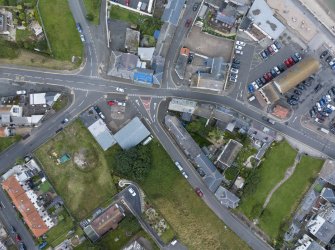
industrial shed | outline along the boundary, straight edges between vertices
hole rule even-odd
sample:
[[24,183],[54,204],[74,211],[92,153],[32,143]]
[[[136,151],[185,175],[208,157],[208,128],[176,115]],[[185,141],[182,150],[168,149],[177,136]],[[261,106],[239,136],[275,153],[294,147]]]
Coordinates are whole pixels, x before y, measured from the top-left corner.
[[283,94],[287,92],[291,89],[298,85],[298,84],[306,79],[311,75],[315,73],[319,70],[320,66],[320,64],[318,60],[312,57],[307,57],[284,72],[281,75],[274,79],[273,83],[281,94]]

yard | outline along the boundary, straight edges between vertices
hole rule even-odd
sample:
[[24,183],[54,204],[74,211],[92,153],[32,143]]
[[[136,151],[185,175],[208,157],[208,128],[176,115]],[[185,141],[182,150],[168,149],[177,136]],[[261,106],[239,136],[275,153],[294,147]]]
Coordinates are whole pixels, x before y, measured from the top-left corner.
[[272,240],[276,240],[278,237],[282,237],[285,230],[287,229],[288,223],[305,193],[313,182],[322,167],[324,161],[307,156],[303,156],[300,162],[297,166],[293,174],[273,195],[268,205],[265,209],[259,220],[261,228],[269,235]]
[[[55,188],[57,193],[64,199],[66,205],[75,219],[80,220],[87,216],[97,207],[106,200],[111,198],[116,192],[111,175],[104,156],[104,153],[84,125],[78,119],[60,133],[38,149],[35,153],[47,175],[51,183]],[[62,156],[65,152],[71,156],[71,160],[63,164],[56,165],[56,159]]]
[[13,43],[11,43],[7,41],[0,39],[0,48],[1,46],[0,54],[0,58],[7,58],[11,59],[15,58],[19,56],[19,50],[17,45]]
[[[288,167],[290,167],[293,163],[296,155],[296,151],[285,141],[283,141],[275,145],[274,144],[265,155],[264,160],[259,167],[253,170],[254,174],[251,179],[249,185],[247,180],[241,204],[239,208],[246,216],[253,219],[258,217],[261,211],[266,198],[269,193],[280,180],[284,178],[285,173]],[[258,181],[255,182],[255,175],[257,175]],[[282,158],[285,157],[285,160]]]
[[101,0],[83,0],[84,5],[86,10],[86,13],[94,19],[90,20],[95,24],[98,25],[99,23],[100,12]]
[[140,31],[141,31],[141,35],[146,35],[153,36],[155,30],[160,30],[162,23],[160,19],[147,16],[138,14],[138,13],[131,11],[125,9],[118,6],[112,6],[110,13],[110,18],[113,19],[125,21],[138,26]]
[[8,137],[1,137],[0,140],[0,153],[6,149],[14,143],[20,140],[21,138],[21,136],[17,135],[16,136]]
[[248,249],[247,245],[242,241],[232,232],[227,228],[226,230],[224,223],[216,217],[216,216],[195,193],[176,168],[171,159],[164,149],[156,140],[150,143],[153,159],[152,169],[147,178],[140,184],[150,200],[168,222],[176,233],[178,238],[190,249]]
[[45,26],[47,35],[51,44],[52,53],[56,59],[61,60],[67,61],[71,61],[72,56],[82,57],[83,53],[83,45],[80,39],[78,31],[76,29],[75,22],[72,16],[67,0],[41,0],[39,3],[40,12]]

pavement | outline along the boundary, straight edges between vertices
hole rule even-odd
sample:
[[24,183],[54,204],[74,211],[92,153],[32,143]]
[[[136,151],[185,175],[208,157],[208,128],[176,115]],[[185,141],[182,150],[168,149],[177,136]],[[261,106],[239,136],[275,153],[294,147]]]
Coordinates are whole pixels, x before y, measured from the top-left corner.
[[[263,123],[261,112],[233,95],[224,96],[207,91],[202,91],[180,87],[173,65],[189,30],[184,24],[188,18],[194,19],[196,14],[192,9],[195,0],[188,1],[184,13],[176,30],[166,58],[162,87],[156,89],[130,83],[125,80],[103,79],[99,71],[104,62],[105,49],[103,44],[105,40],[103,36],[104,28],[100,24],[97,28],[86,22],[84,15],[82,4],[74,0],[69,0],[70,6],[76,21],[81,23],[86,37],[85,48],[85,62],[81,69],[74,72],[63,72],[10,65],[0,66],[0,84],[8,84],[17,83],[19,78],[21,89],[33,85],[37,87],[42,86],[50,86],[67,88],[73,94],[73,101],[66,109],[54,115],[51,119],[47,120],[39,127],[33,129],[30,137],[17,143],[0,155],[0,172],[4,172],[12,166],[17,158],[28,154],[54,136],[56,130],[62,126],[61,121],[65,118],[73,120],[84,110],[100,101],[106,93],[116,93],[116,87],[126,88],[125,92],[132,104],[136,106],[140,116],[145,119],[154,134],[162,144],[173,160],[177,160],[183,165],[191,186],[201,188],[204,194],[203,200],[212,211],[233,231],[253,249],[272,249],[267,243],[253,233],[254,232],[238,219],[227,209],[221,205],[212,192],[209,191],[196,171],[166,132],[161,122],[166,112],[166,103],[162,102],[168,97],[179,97],[231,108],[244,116],[257,121]],[[298,118],[294,122],[270,124],[263,124],[315,151],[322,152],[329,158],[335,158],[334,143],[326,139],[320,140],[319,135],[312,133],[301,125]],[[16,224],[28,249],[36,249],[32,239],[21,221],[16,222],[10,221]],[[0,198],[6,207],[0,214],[13,218],[15,213],[5,195],[0,190]],[[141,97],[151,98],[150,108],[146,109],[141,102]],[[247,53],[248,58],[252,53],[253,48],[248,46]]]

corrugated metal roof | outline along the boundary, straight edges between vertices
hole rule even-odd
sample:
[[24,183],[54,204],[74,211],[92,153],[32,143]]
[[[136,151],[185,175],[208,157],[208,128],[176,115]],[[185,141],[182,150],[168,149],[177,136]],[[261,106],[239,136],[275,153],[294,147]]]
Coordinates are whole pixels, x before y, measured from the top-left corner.
[[320,64],[318,60],[312,57],[309,57],[304,59],[300,62],[296,64],[284,72],[274,80],[274,83],[278,90],[283,94],[285,93],[296,86],[311,75],[315,73],[319,70],[320,66]]
[[107,150],[109,147],[113,146],[116,142],[113,136],[109,130],[104,122],[100,119],[98,119],[98,120],[88,127],[88,129],[93,136],[101,147],[102,147],[103,150]]

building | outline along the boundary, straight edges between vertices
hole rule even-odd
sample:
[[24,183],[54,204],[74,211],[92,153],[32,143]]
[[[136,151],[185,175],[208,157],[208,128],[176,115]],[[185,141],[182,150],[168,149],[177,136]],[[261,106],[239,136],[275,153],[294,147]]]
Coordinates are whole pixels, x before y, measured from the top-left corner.
[[208,68],[208,72],[206,71],[202,72],[200,71],[196,74],[192,76],[191,83],[191,87],[195,88],[212,90],[215,91],[221,91],[223,87],[224,84],[225,72],[227,68],[227,64],[225,62],[223,57],[217,57],[213,58],[209,58],[206,62],[206,67]]
[[323,188],[320,196],[324,199],[330,202],[331,203],[335,204],[335,191],[333,189],[329,188]]
[[103,212],[90,222],[90,224],[85,227],[84,231],[87,236],[92,242],[96,242],[99,239],[105,234],[111,230],[115,230],[118,226],[118,224],[124,217],[125,216],[123,208],[119,205],[117,204],[113,204],[103,211]]
[[12,27],[14,27],[12,22],[13,18],[12,17],[12,13],[9,11],[4,10],[6,9],[0,9],[0,36],[7,37],[10,35],[10,30],[11,32]]
[[41,25],[36,21],[33,21],[29,26],[30,28],[33,32],[36,37],[38,37],[43,34],[43,30]]
[[169,102],[169,106],[168,109],[172,111],[175,111],[185,113],[193,114],[193,113],[197,107],[197,102],[185,99],[171,98],[173,99]]
[[216,165],[217,163],[221,168],[225,169],[227,167],[231,167],[232,164],[235,160],[240,150],[242,149],[243,145],[240,143],[234,140],[230,139],[228,143],[225,146],[222,151],[219,155],[216,161]]
[[154,50],[155,52],[155,47],[139,47],[138,50],[138,55],[142,62],[143,61],[147,61],[151,62],[152,61]]
[[309,221],[307,225],[307,228],[312,235],[313,235],[325,244],[328,244],[330,240],[334,237],[335,233],[335,225],[319,215],[317,215],[317,216]]
[[234,183],[234,186],[238,189],[242,189],[245,183],[245,179],[242,177],[238,176]]
[[225,179],[216,168],[212,162],[208,159],[198,145],[193,139],[180,122],[176,116],[165,115],[165,124],[170,132],[173,136],[180,147],[184,152],[186,156],[190,158],[197,167],[199,172],[203,173],[202,177],[207,187],[213,192],[215,192],[221,183]]
[[152,85],[153,83],[153,70],[141,68],[137,68],[134,72],[133,78],[134,82],[145,84]]
[[0,125],[4,126],[8,126],[12,124],[18,126],[33,126],[39,124],[44,115],[39,115],[23,116],[23,109],[21,106],[15,105],[3,105],[1,106],[0,107]]
[[144,244],[141,243],[142,237],[141,237],[137,239],[128,244],[126,247],[122,248],[122,250],[147,250],[149,249],[145,247]]
[[304,236],[303,234],[303,238],[298,240],[299,246],[296,247],[295,250],[325,250],[325,248],[324,248],[310,237],[309,236],[305,234]]
[[258,29],[262,32],[266,34],[270,39],[278,39],[281,34],[283,33],[286,28],[274,15],[273,11],[272,10],[268,5],[265,0],[255,0],[250,8],[248,13],[247,15],[253,22],[254,27]]
[[61,95],[60,93],[52,92],[48,92],[46,93],[37,93],[29,94],[29,104],[32,105],[47,105],[51,107],[58,99]]
[[129,53],[136,54],[138,53],[139,41],[140,37],[140,33],[139,31],[128,28],[126,30],[125,46],[124,46],[126,51]]
[[116,51],[112,51],[111,53],[112,53],[110,58],[109,69],[107,73],[108,76],[112,76],[117,77],[128,79],[133,79],[133,75],[136,68],[140,61],[138,57],[136,55],[128,53],[124,53]]
[[3,181],[2,186],[4,190],[6,190],[12,201],[15,206],[18,210],[22,216],[25,222],[35,237],[37,238],[41,236],[47,232],[54,224],[49,216],[43,207],[39,207],[36,201],[38,196],[30,189],[28,185],[19,182],[16,175],[10,175],[7,179]]
[[264,100],[265,100],[266,104],[270,105],[270,104],[275,102],[279,100],[280,99],[280,95],[276,88],[275,87],[272,83],[268,83],[270,84],[267,84],[258,90],[258,91]]
[[273,80],[274,85],[281,94],[284,94],[293,88],[306,79],[311,75],[316,73],[319,70],[320,66],[319,60],[316,59],[312,57],[306,57],[308,58],[304,58],[301,62],[299,62],[288,69]]
[[137,145],[150,135],[149,131],[144,125],[138,117],[134,117],[129,123],[117,132],[114,136],[115,139],[122,149],[126,150]]
[[229,191],[225,188],[221,186],[216,190],[215,195],[222,205],[226,206],[226,207],[234,209],[235,208],[238,206],[240,199],[235,195]]
[[173,1],[175,0],[168,0],[166,5],[165,9],[161,18],[162,21],[170,24],[174,26],[177,26],[179,21],[180,16],[182,12],[185,2],[185,0]]
[[180,55],[188,57],[190,53],[190,49],[185,47],[182,47],[180,51]]
[[334,186],[335,186],[335,161],[333,160],[329,160],[327,159],[324,164],[321,170],[319,175],[321,179],[322,179],[326,182]]

